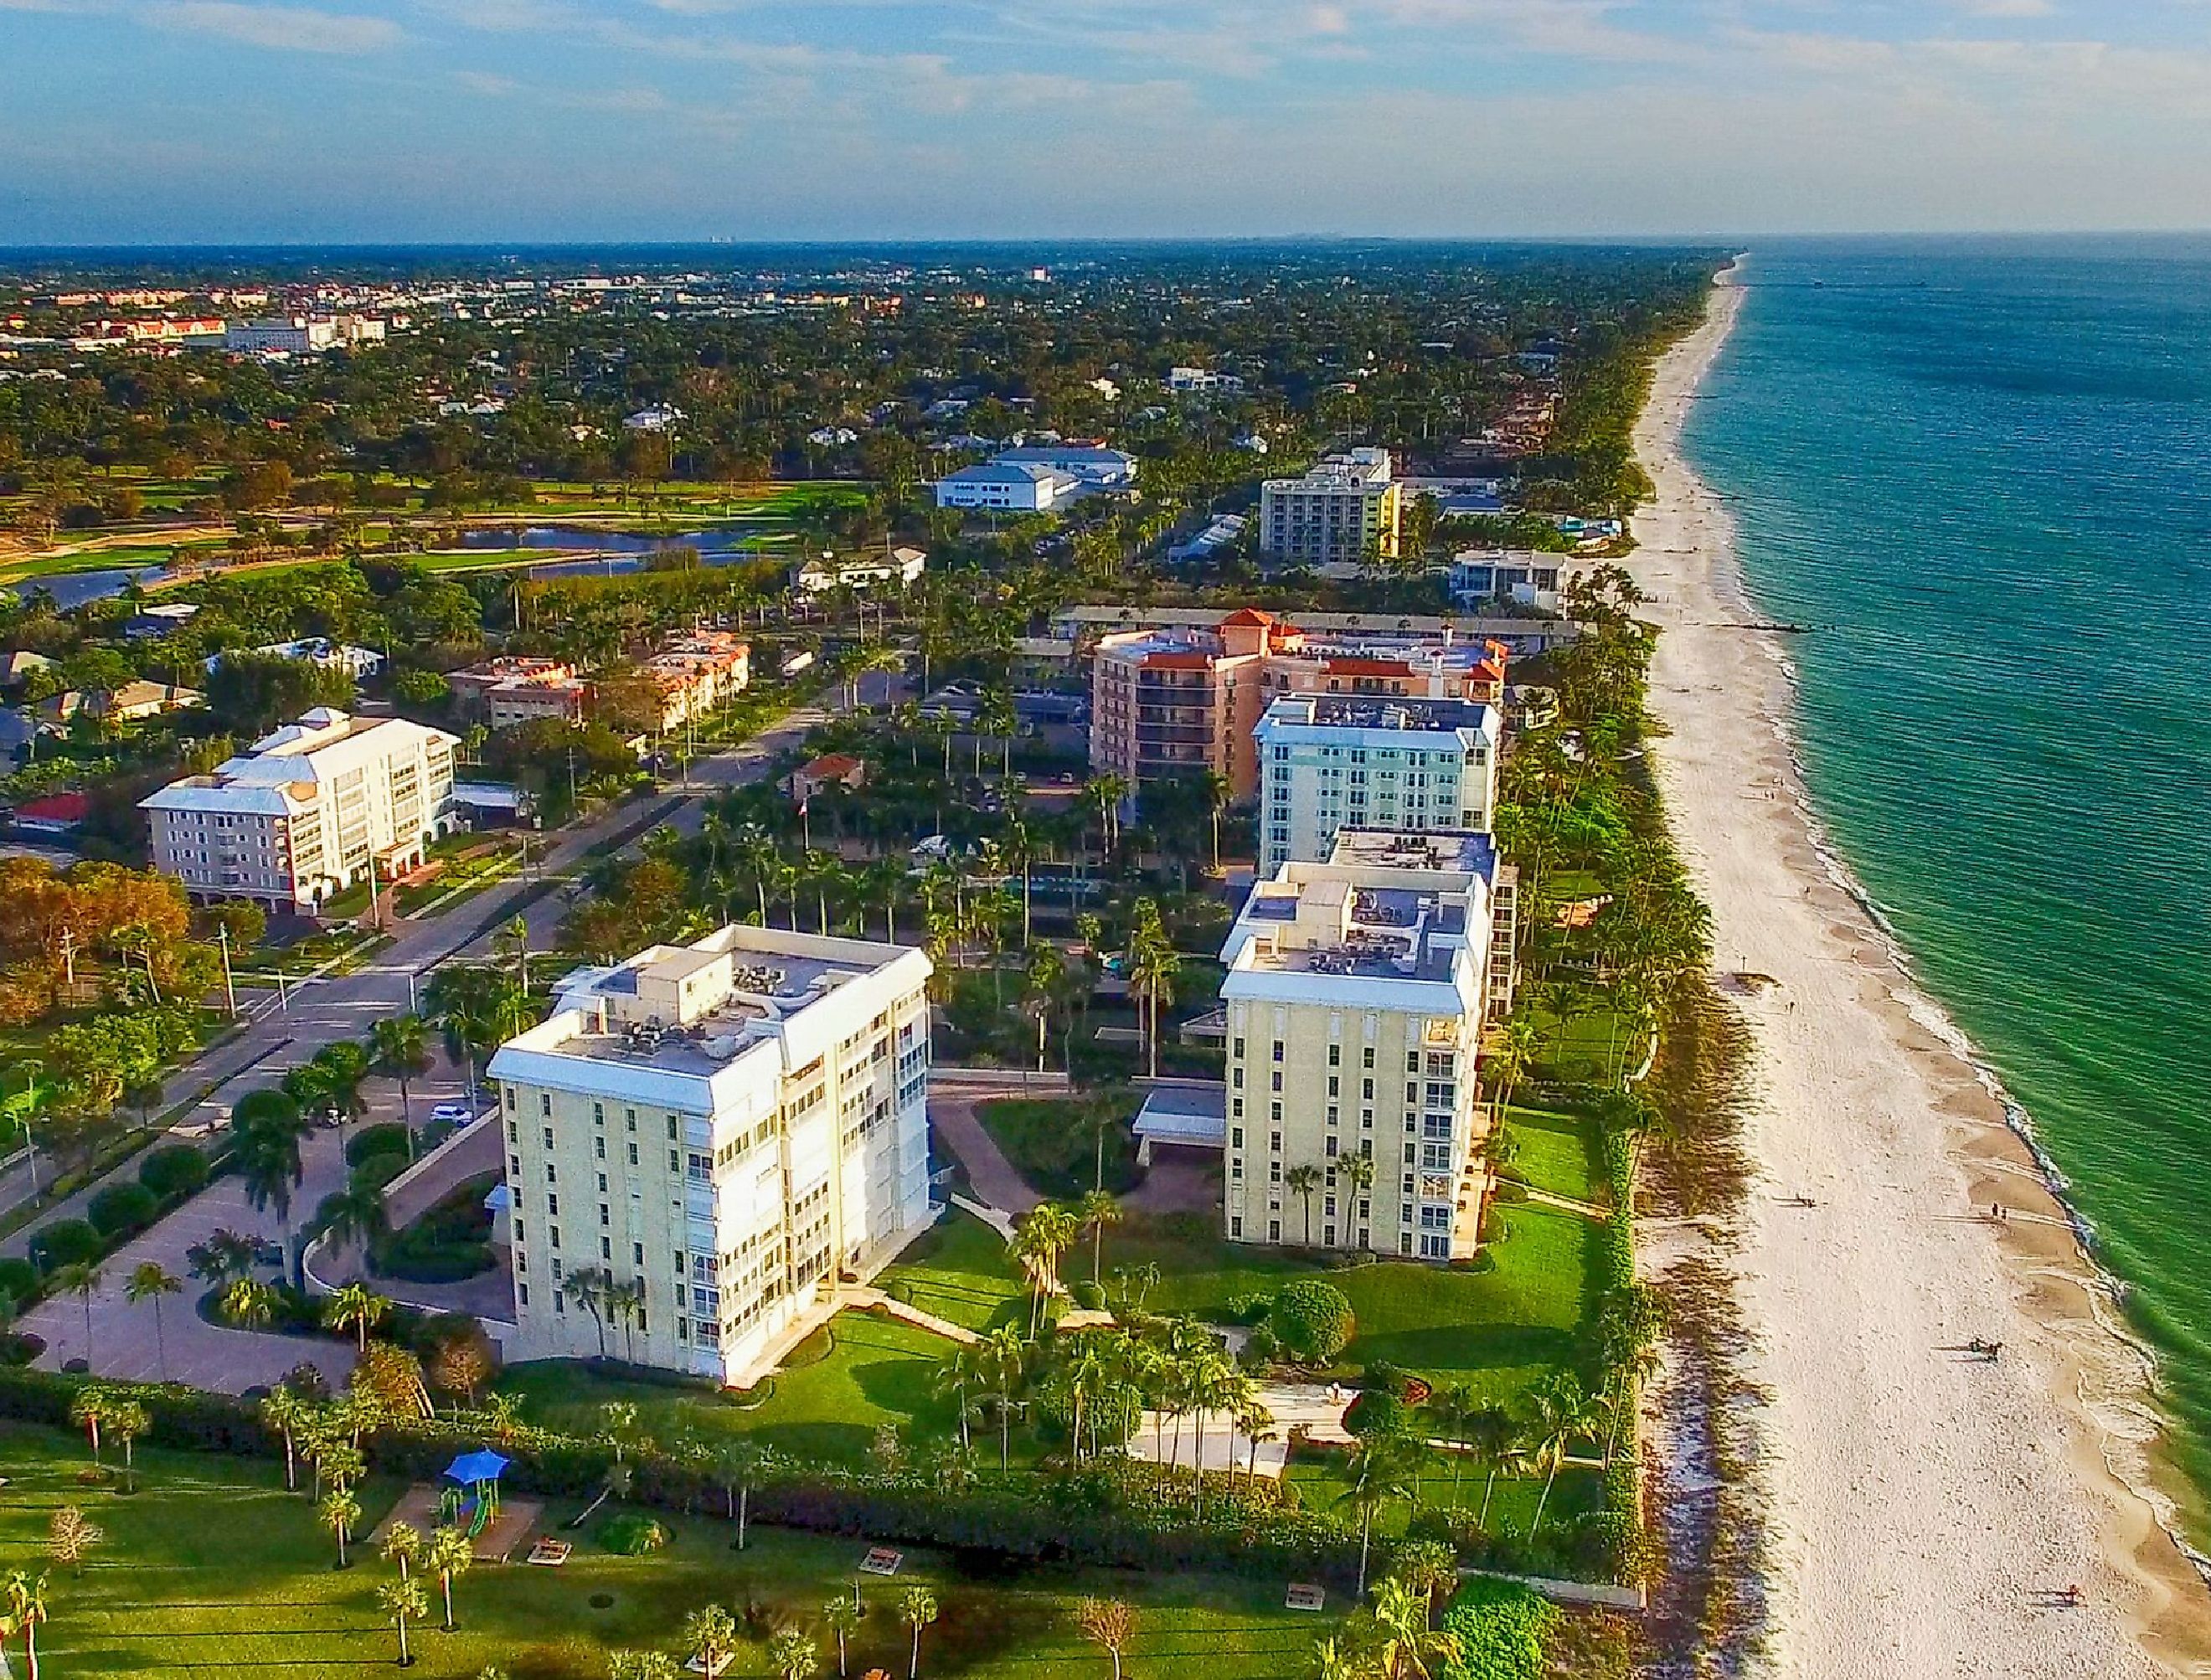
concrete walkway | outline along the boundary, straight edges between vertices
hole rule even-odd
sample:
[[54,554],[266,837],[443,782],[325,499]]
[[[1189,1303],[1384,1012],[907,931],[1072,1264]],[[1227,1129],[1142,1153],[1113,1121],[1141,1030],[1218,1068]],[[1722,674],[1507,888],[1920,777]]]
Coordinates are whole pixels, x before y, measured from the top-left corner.
[[872,1287],[848,1288],[839,1292],[839,1307],[865,1310],[880,1307],[892,1317],[952,1341],[968,1346],[979,1343],[981,1337],[972,1330],[914,1307]]
[[978,1200],[1016,1219],[1045,1199],[1027,1184],[987,1131],[976,1113],[978,1104],[993,1100],[1028,1096],[1048,1098],[1067,1095],[1065,1077],[1054,1073],[1023,1075],[1021,1071],[940,1066],[931,1069],[928,1096],[929,1118],[936,1137],[960,1159]]

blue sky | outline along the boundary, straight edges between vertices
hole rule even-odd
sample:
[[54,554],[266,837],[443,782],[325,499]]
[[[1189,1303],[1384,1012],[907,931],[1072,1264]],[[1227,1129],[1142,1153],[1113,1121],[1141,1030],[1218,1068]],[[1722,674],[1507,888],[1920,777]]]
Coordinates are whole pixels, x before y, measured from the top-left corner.
[[0,244],[82,241],[949,237],[1336,234],[1570,235],[2211,227],[2211,0],[0,0]]

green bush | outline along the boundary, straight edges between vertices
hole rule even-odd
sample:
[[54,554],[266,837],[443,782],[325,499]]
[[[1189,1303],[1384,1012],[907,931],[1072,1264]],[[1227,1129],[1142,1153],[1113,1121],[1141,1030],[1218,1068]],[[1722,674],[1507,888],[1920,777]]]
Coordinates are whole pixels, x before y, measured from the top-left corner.
[[0,1258],[0,1293],[14,1302],[19,1310],[27,1306],[39,1291],[40,1281],[37,1268],[28,1260],[13,1257]]
[[1071,1293],[1078,1307],[1087,1311],[1104,1311],[1106,1307],[1106,1292],[1102,1285],[1086,1278],[1079,1280],[1071,1286]]
[[51,1272],[66,1265],[90,1261],[102,1253],[105,1245],[99,1232],[83,1219],[64,1219],[47,1227],[31,1236],[27,1246],[32,1261],[43,1271]]
[[1457,1642],[1457,1653],[1443,1665],[1444,1680],[1541,1680],[1547,1671],[1544,1653],[1545,1639],[1561,1620],[1558,1610],[1530,1590],[1509,1582],[1475,1579],[1463,1586],[1446,1610],[1442,1626]]
[[619,1556],[641,1556],[664,1548],[670,1537],[669,1530],[657,1519],[639,1513],[625,1512],[606,1519],[597,1529],[597,1537],[603,1549]]
[[410,1165],[404,1153],[381,1152],[366,1156],[355,1165],[350,1175],[351,1185],[356,1189],[381,1190]]
[[362,1128],[346,1142],[345,1155],[348,1166],[358,1168],[373,1156],[397,1153],[404,1161],[409,1152],[408,1128],[399,1122],[387,1122]]
[[1408,1409],[1397,1392],[1386,1388],[1370,1387],[1361,1392],[1344,1418],[1344,1428],[1355,1436],[1368,1438],[1400,1433],[1406,1427]]
[[382,1239],[374,1248],[373,1260],[379,1273],[411,1281],[433,1283],[456,1282],[488,1270],[494,1264],[490,1242],[492,1218],[482,1204],[484,1198],[500,1180],[495,1172],[469,1177],[455,1186],[409,1226]]
[[204,1187],[210,1175],[207,1155],[197,1146],[188,1143],[178,1143],[154,1149],[144,1159],[138,1172],[141,1183],[154,1195],[165,1200],[187,1197]]
[[1297,1362],[1317,1365],[1330,1362],[1349,1343],[1356,1330],[1355,1314],[1348,1298],[1336,1286],[1318,1279],[1307,1278],[1290,1282],[1276,1292],[1266,1322],[1285,1353]]
[[110,1186],[92,1196],[87,1208],[89,1222],[104,1237],[112,1239],[134,1234],[149,1226],[160,1212],[156,1194],[141,1184],[123,1183]]

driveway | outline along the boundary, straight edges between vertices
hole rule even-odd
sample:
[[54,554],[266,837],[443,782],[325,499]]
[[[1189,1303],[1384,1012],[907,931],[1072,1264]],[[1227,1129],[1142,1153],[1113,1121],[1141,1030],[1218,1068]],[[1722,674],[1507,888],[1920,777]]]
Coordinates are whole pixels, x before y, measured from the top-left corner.
[[1019,1071],[937,1066],[931,1069],[928,1095],[929,1118],[936,1139],[951,1150],[966,1169],[976,1199],[1017,1218],[1045,1199],[1027,1184],[987,1131],[975,1112],[979,1102],[1026,1095],[1049,1097],[1066,1095],[1064,1077],[1056,1073],[1023,1075]]

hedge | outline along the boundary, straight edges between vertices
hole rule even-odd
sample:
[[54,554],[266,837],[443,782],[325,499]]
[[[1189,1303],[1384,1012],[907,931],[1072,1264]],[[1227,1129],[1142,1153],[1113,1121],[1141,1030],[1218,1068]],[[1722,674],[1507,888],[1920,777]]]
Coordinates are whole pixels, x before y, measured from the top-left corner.
[[91,1198],[86,1209],[89,1222],[105,1239],[133,1236],[154,1222],[160,1211],[160,1199],[142,1184],[117,1183],[102,1189]]
[[[1339,1517],[1298,1507],[1259,1511],[1224,1497],[1200,1524],[1185,1510],[1152,1496],[1143,1472],[1097,1464],[1017,1484],[988,1483],[950,1492],[917,1470],[894,1475],[818,1465],[796,1466],[753,1487],[750,1508],[758,1519],[801,1529],[999,1554],[1018,1562],[1067,1562],[1149,1570],[1199,1570],[1259,1577],[1323,1580],[1347,1588],[1357,1573],[1357,1538]],[[175,1386],[136,1385],[23,1368],[0,1368],[0,1416],[69,1429],[71,1399],[94,1382],[139,1400],[149,1412],[151,1445],[259,1457],[281,1456],[282,1446],[250,1400]],[[615,1457],[609,1443],[524,1426],[490,1432],[509,1464],[501,1481],[509,1492],[563,1499],[588,1498],[602,1486]],[[433,1481],[457,1453],[483,1445],[486,1429],[437,1418],[391,1420],[363,1439],[368,1459],[380,1471]],[[678,1512],[723,1507],[727,1489],[710,1465],[653,1449],[630,1453],[632,1503]]]
[[1464,1583],[1445,1611],[1442,1628],[1457,1640],[1457,1649],[1443,1665],[1443,1680],[1542,1680],[1547,1671],[1544,1652],[1545,1639],[1561,1620],[1560,1610],[1533,1592],[1514,1583],[1476,1579]]
[[33,1234],[27,1245],[32,1262],[42,1271],[51,1273],[70,1265],[89,1262],[99,1258],[106,1246],[99,1232],[89,1222],[78,1217],[59,1220]]
[[408,1127],[400,1122],[387,1122],[360,1128],[347,1141],[344,1152],[348,1167],[358,1168],[373,1155],[397,1154],[403,1159],[410,1153]]
[[199,1148],[188,1143],[162,1146],[150,1152],[140,1166],[140,1182],[156,1197],[183,1199],[204,1187],[211,1175],[208,1157]]

